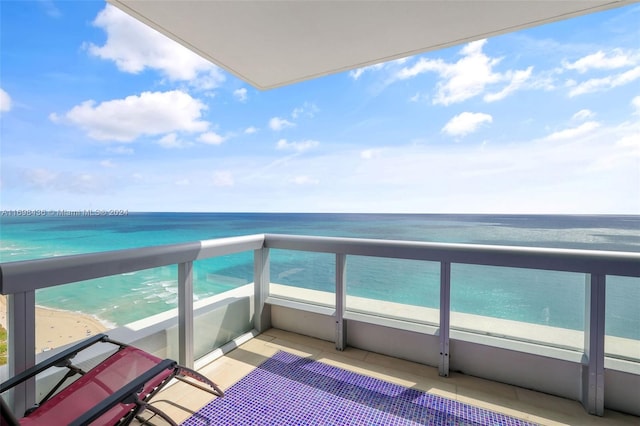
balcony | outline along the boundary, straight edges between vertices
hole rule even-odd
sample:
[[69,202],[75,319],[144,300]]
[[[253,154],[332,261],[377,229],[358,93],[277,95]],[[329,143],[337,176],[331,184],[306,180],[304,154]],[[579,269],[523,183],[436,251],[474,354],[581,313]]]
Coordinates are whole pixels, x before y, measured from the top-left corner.
[[[334,345],[330,342],[277,329],[270,329],[243,344],[211,363],[201,368],[201,372],[217,381],[226,390],[280,350],[338,367],[416,390],[427,392],[484,409],[543,425],[636,425],[639,418],[606,409],[604,418],[588,415],[579,402],[459,373],[452,373],[446,378],[440,377],[436,368],[347,346],[343,352],[336,351]],[[208,397],[184,384],[177,384],[158,396],[156,406],[170,414],[178,422],[185,420],[208,401]]]
[[[605,334],[607,284],[621,277],[640,278],[640,254],[634,253],[451,244],[277,235],[256,235],[223,239],[1,264],[0,293],[8,295],[9,341],[9,363],[2,375],[13,375],[49,354],[35,354],[35,291],[40,289],[177,264],[178,308],[110,330],[110,336],[141,347],[163,357],[173,357],[183,364],[200,369],[226,387],[270,355],[274,347],[340,362],[350,368],[429,391],[541,423],[577,423],[598,421],[598,416],[632,424],[640,414],[637,394],[628,390],[640,388],[640,341]],[[500,274],[505,272],[530,274],[534,271],[560,271],[582,280],[584,326],[577,330],[491,317],[452,309],[452,287],[464,284],[470,274]],[[403,270],[417,265],[439,283],[433,297],[436,308],[396,300],[388,294],[371,297],[359,291],[366,281],[354,283],[346,277],[351,268],[371,269],[375,266],[397,268],[400,282]],[[204,300],[194,300],[194,284],[199,281],[198,264],[212,257],[253,254],[253,281]],[[303,279],[313,281],[317,272],[332,278],[331,288],[307,288],[303,285],[282,284],[285,275],[271,276],[272,258],[286,255],[290,264],[300,252],[315,253],[319,256]],[[11,398],[17,412],[35,400],[50,378],[44,377],[17,390]],[[171,387],[164,399],[173,400]],[[227,368],[232,363],[243,368]]]

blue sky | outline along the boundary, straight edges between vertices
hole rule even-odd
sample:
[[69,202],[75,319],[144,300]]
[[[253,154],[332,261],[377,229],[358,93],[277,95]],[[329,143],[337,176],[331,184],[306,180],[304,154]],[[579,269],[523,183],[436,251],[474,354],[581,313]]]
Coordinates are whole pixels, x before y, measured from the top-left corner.
[[259,91],[101,1],[2,1],[0,82],[1,164],[0,207],[4,209],[124,209],[131,211],[408,212],[419,213],[513,213],[640,214],[640,8],[638,4],[267,91]]

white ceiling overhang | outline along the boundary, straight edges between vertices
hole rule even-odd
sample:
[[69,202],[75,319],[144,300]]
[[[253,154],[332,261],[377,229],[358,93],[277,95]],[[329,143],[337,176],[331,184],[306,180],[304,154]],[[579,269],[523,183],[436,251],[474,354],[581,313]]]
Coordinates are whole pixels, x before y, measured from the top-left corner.
[[322,76],[539,25],[636,2],[637,0],[438,0],[394,0],[378,1],[356,0],[258,0],[254,1],[180,0],[108,0],[112,4],[259,89],[268,89]]

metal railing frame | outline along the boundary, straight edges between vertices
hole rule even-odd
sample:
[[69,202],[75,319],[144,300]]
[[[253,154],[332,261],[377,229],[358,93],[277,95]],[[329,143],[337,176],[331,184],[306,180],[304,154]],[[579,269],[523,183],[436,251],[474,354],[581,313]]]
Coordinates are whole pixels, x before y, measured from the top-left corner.
[[[607,275],[640,277],[640,253],[438,243],[288,235],[259,234],[254,235],[169,245],[5,263],[0,264],[0,294],[8,295],[9,374],[16,374],[35,364],[35,291],[43,288],[174,264],[178,264],[178,303],[179,363],[192,367],[194,362],[193,261],[254,250],[254,328],[260,332],[270,328],[270,306],[264,302],[269,295],[270,273],[270,249],[333,253],[336,257],[335,322],[335,342],[337,350],[344,350],[347,343],[347,323],[345,319],[347,255],[367,256],[440,262],[439,374],[447,377],[449,373],[450,291],[451,281],[451,265],[455,263],[586,273],[585,339],[584,350],[587,361],[583,371],[583,404],[590,414],[604,414],[604,329],[606,282]],[[14,410],[21,412],[35,400],[35,382],[31,381],[15,390],[13,397]]]

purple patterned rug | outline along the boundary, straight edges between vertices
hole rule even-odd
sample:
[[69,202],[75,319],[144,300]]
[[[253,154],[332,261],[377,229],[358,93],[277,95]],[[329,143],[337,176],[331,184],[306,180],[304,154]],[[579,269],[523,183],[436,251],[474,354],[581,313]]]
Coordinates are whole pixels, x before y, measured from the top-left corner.
[[514,425],[522,426],[535,424],[413,389],[389,383],[284,352],[279,352],[227,390],[223,398],[215,399],[187,420],[183,425],[357,425]]

